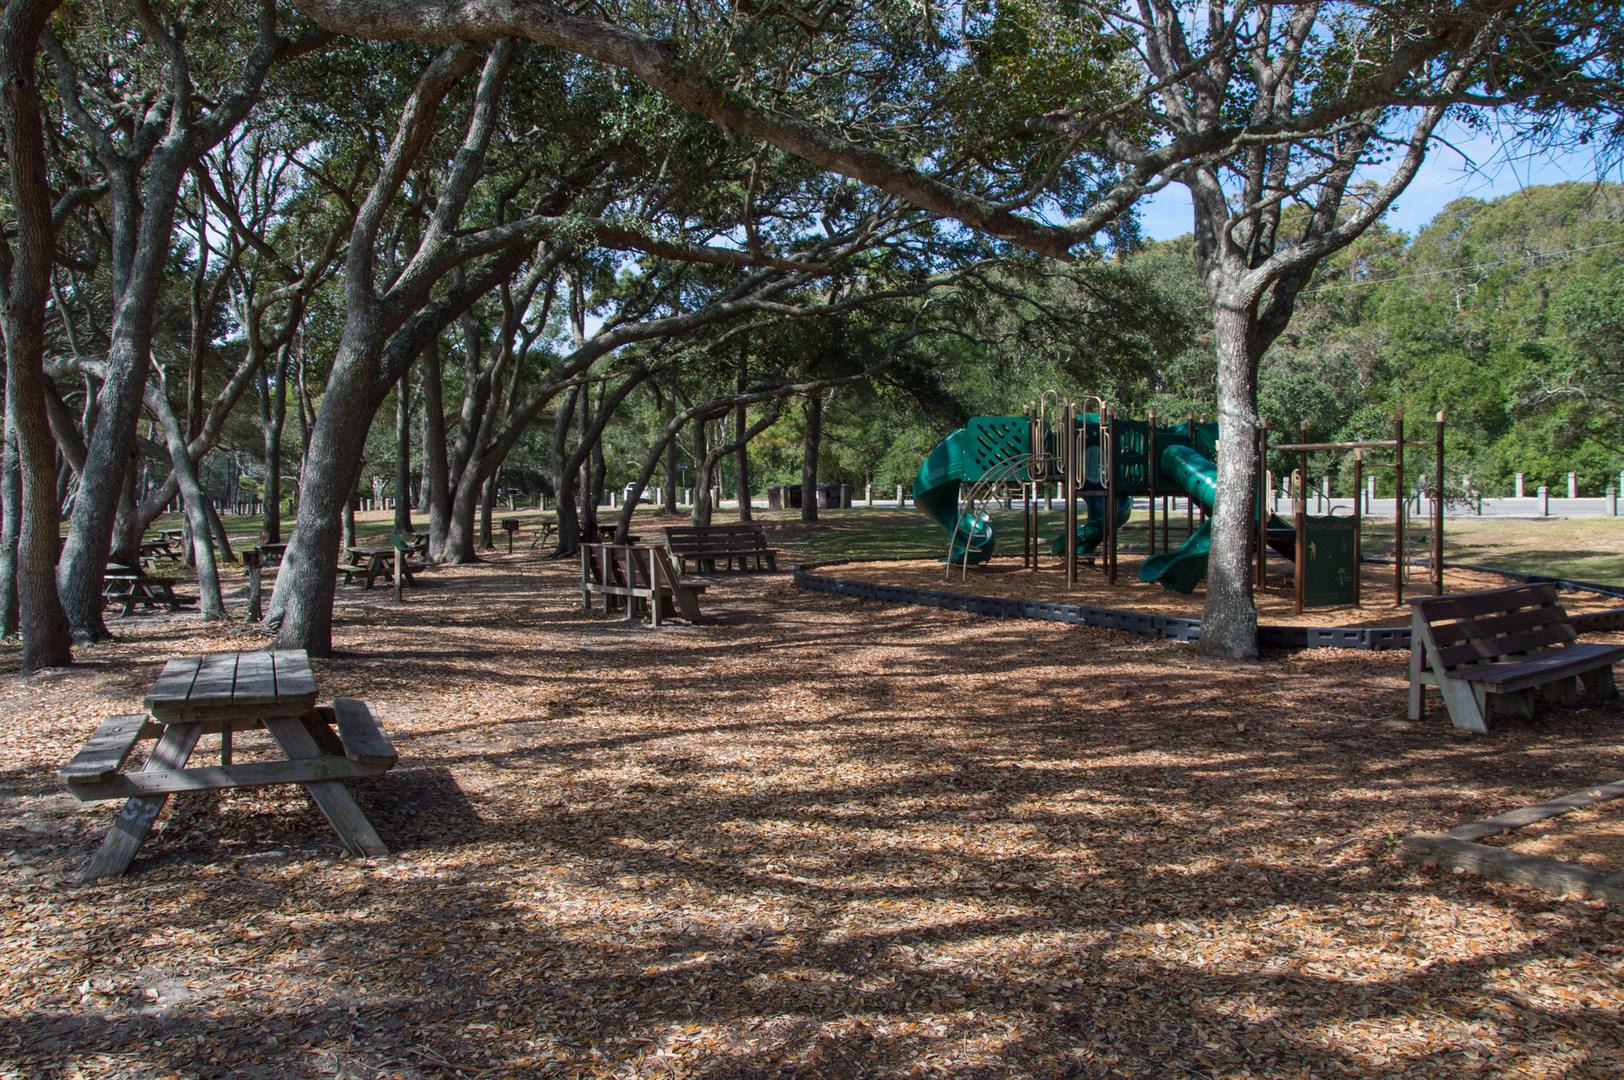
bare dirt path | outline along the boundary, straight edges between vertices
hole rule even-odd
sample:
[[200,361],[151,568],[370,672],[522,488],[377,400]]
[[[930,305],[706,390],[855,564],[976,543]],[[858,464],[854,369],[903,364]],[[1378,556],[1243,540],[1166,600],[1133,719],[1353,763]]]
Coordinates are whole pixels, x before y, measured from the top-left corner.
[[113,811],[62,795],[53,772],[105,714],[135,708],[168,655],[256,646],[263,636],[161,615],[120,621],[125,640],[83,651],[78,667],[36,678],[0,674],[6,756],[0,794],[0,1077],[498,1077],[1617,1076],[1624,1071],[1624,912],[1395,863],[1391,843],[1624,775],[1624,707],[1560,710],[1477,738],[1452,731],[1436,702],[1424,723],[1404,721],[1404,654],[1323,652],[1271,657],[1254,669],[1206,665],[1184,644],[797,593],[786,575],[718,577],[703,601],[715,624],[638,630],[578,612],[572,566],[515,554],[478,567],[434,570],[404,604],[341,588],[337,658],[316,662],[321,697],[360,696],[376,704],[402,756],[396,772],[352,787],[396,856],[369,864],[342,859],[324,822],[297,790],[189,798],[174,802],[127,879],[80,889],[68,883],[95,849]]

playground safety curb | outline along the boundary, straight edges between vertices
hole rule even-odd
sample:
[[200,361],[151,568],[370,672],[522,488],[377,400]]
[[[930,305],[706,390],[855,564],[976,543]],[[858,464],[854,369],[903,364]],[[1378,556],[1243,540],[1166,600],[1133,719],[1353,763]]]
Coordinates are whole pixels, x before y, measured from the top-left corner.
[[[1201,620],[1071,604],[1025,600],[909,588],[821,575],[812,572],[846,564],[906,561],[910,558],[845,559],[795,565],[794,585],[805,590],[885,603],[908,603],[998,618],[1016,618],[1119,630],[1142,637],[1191,642],[1201,639]],[[1306,627],[1259,625],[1259,647],[1294,651],[1321,648],[1339,648],[1372,651],[1407,650],[1411,647],[1411,627]],[[1624,590],[1609,586],[1551,578],[1488,567],[1445,562],[1446,566],[1487,571],[1525,582],[1555,582],[1559,588],[1594,591],[1604,595],[1624,597]],[[1624,628],[1624,608],[1572,617],[1581,632]]]

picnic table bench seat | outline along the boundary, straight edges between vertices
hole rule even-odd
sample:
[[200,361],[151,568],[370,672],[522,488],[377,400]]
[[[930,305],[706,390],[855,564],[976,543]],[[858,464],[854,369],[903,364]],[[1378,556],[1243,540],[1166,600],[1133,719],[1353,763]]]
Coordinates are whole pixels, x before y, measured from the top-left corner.
[[707,589],[706,585],[681,582],[665,551],[657,547],[629,544],[589,543],[581,545],[583,610],[591,611],[594,596],[601,596],[605,615],[624,606],[628,619],[637,617],[646,609],[653,625],[658,626],[663,619],[678,615],[692,623],[700,617],[698,598]]
[[334,699],[332,709],[345,757],[354,762],[370,765],[392,766],[398,762],[398,756],[376,712],[369,703],[358,699],[340,697]]
[[764,528],[755,522],[704,526],[672,526],[664,529],[667,552],[682,573],[688,573],[690,563],[700,572],[715,572],[719,561],[724,561],[728,570],[766,569],[776,571],[777,550],[767,546]]
[[1549,700],[1570,703],[1576,702],[1581,679],[1592,695],[1605,699],[1617,696],[1611,666],[1624,656],[1624,645],[1577,642],[1578,633],[1558,598],[1556,584],[1548,582],[1412,600],[1412,641],[1409,694],[1409,718],[1421,719],[1426,685],[1438,688],[1455,727],[1486,733],[1493,700],[1497,709],[1532,717],[1536,690]]
[[105,718],[87,742],[69,762],[59,768],[59,778],[69,784],[96,783],[113,779],[132,750],[142,738],[157,733],[146,713],[116,715]]

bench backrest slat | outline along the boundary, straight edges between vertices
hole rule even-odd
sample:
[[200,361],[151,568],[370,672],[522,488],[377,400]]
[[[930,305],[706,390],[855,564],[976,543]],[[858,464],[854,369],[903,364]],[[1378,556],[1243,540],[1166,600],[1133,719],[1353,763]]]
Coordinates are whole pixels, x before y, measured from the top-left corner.
[[764,535],[764,527],[756,523],[732,523],[706,526],[668,526],[664,528],[668,536],[719,536],[731,533],[738,534]]
[[1559,601],[1556,586],[1549,582],[1509,587],[1470,594],[1426,598],[1412,602],[1420,630],[1424,632],[1436,653],[1436,662],[1445,670],[1572,644],[1578,636]]
[[1553,604],[1461,620],[1451,623],[1432,623],[1431,628],[1434,642],[1442,648],[1464,641],[1514,633],[1566,621],[1568,617],[1561,605]]
[[764,539],[760,538],[737,537],[714,540],[687,539],[670,541],[667,545],[668,550],[678,553],[688,554],[714,552],[719,553],[747,552],[765,549]]
[[772,550],[768,548],[763,527],[756,523],[738,523],[733,524],[706,526],[671,526],[664,529],[667,550],[671,555],[693,557],[747,555],[759,552],[766,553]]
[[1411,603],[1429,623],[1494,614],[1520,608],[1557,603],[1557,592],[1555,584],[1547,582],[1529,585],[1521,585],[1469,594],[1438,596],[1415,600]]
[[1445,648],[1439,650],[1439,659],[1446,669],[1453,669],[1461,664],[1510,656],[1570,643],[1577,639],[1577,633],[1565,622],[1505,636],[1481,638]]

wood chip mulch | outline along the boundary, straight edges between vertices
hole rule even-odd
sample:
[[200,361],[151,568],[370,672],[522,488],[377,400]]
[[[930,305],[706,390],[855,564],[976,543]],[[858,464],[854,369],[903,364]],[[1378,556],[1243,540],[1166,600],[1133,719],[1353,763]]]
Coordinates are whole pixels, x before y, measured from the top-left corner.
[[1614,802],[1577,811],[1518,830],[1506,836],[1503,845],[1525,854],[1575,863],[1612,874],[1624,874],[1624,807]]
[[[950,574],[937,558],[856,561],[823,567],[816,572],[825,576],[877,582],[901,587],[1070,604],[1199,619],[1207,596],[1204,582],[1189,594],[1180,594],[1155,583],[1142,583],[1137,577],[1144,555],[1120,555],[1117,582],[1111,585],[1098,567],[1081,567],[1075,585],[1067,589],[1062,559],[1044,554],[1036,570],[1024,568],[1018,551],[967,569],[956,563]],[[1267,625],[1361,627],[1410,625],[1410,599],[1433,595],[1427,567],[1413,568],[1404,588],[1405,604],[1394,605],[1394,566],[1373,562],[1361,564],[1362,606],[1310,607],[1295,615],[1289,564],[1271,557],[1267,589],[1255,597],[1260,622]],[[1455,593],[1500,588],[1518,583],[1513,578],[1482,571],[1445,567],[1444,592]],[[1576,590],[1561,593],[1561,602],[1570,615],[1624,607],[1624,599]]]
[[1270,656],[1252,668],[1204,663],[1189,645],[796,592],[787,574],[717,576],[703,599],[706,625],[642,629],[580,613],[574,566],[518,553],[472,567],[436,569],[397,607],[383,590],[340,589],[334,657],[315,662],[322,697],[361,696],[377,706],[402,756],[394,773],[351,785],[394,857],[351,861],[301,791],[272,789],[175,799],[126,879],[74,887],[117,808],[75,803],[54,776],[103,715],[135,708],[168,656],[259,646],[259,630],[161,614],[117,621],[121,640],[82,650],[75,668],[22,678],[14,646],[0,655],[6,755],[0,797],[1,1077],[1201,1077],[1616,1077],[1624,1073],[1624,910],[1397,863],[1390,851],[1409,832],[1437,832],[1624,773],[1624,708],[1615,702],[1503,722],[1486,738],[1452,730],[1434,696],[1424,722],[1405,721],[1405,654],[1328,651]]

